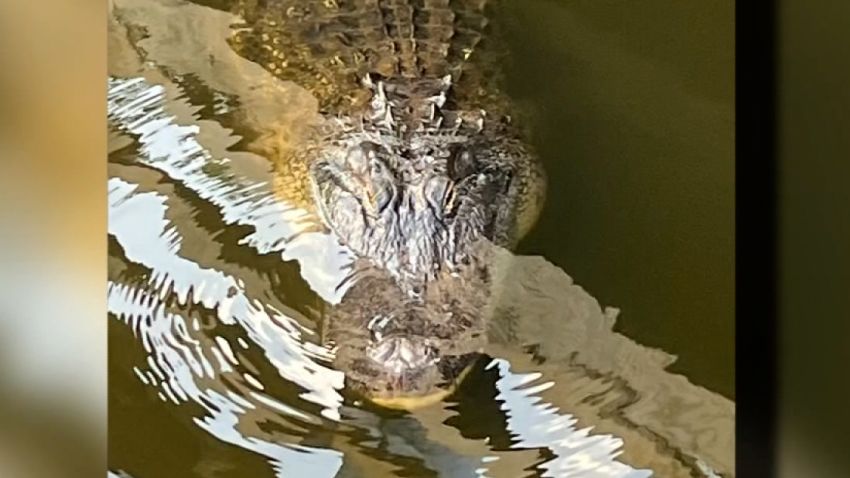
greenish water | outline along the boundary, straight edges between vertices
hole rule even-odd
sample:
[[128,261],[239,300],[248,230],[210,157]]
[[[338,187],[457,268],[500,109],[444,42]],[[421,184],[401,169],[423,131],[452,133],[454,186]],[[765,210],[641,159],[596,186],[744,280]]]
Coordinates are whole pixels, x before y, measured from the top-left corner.
[[550,176],[548,202],[538,226],[519,248],[522,253],[541,254],[562,267],[601,301],[624,310],[617,328],[642,343],[662,348],[680,357],[673,368],[700,384],[734,399],[734,4],[726,1],[686,2],[644,1],[535,1],[512,3],[510,37],[514,61],[508,70],[512,93],[533,113],[536,144]]
[[345,371],[334,361],[335,347],[324,339],[326,313],[343,304],[351,256],[305,207],[307,198],[275,155],[316,112],[312,98],[300,85],[280,82],[260,66],[234,54],[226,41],[240,25],[229,1],[115,0],[109,38],[109,468],[112,477],[501,477],[655,477],[734,476],[733,23],[731,2],[511,2],[495,21],[504,24],[512,61],[504,65],[510,91],[548,173],[548,200],[539,223],[508,262],[481,357],[457,390],[429,408],[400,412],[365,404],[345,386]]

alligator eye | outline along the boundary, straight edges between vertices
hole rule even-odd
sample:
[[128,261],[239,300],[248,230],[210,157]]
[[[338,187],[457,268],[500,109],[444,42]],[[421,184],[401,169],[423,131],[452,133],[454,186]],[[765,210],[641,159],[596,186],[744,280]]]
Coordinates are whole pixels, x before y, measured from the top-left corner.
[[375,190],[373,190],[373,199],[377,213],[382,213],[391,203],[394,196],[394,189],[391,184],[384,184],[382,185],[375,185]]
[[430,207],[439,218],[450,212],[454,197],[454,183],[448,178],[443,176],[440,176],[429,179],[425,186],[424,193],[426,199]]
[[378,144],[371,141],[362,141],[359,145],[360,149],[365,156],[370,156],[371,152],[373,157],[380,148]]
[[377,213],[383,212],[391,203],[396,194],[394,179],[391,170],[378,158],[373,156],[370,160],[370,174],[366,181],[367,191],[369,195]]
[[448,160],[448,170],[453,180],[457,181],[470,175],[476,171],[476,161],[472,154],[467,150],[463,149],[459,149],[450,156]]

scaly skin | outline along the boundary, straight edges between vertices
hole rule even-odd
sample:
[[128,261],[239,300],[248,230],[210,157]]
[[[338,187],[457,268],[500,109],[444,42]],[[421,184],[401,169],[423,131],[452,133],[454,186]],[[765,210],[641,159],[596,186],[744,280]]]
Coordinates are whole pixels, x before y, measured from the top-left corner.
[[[509,116],[510,103],[499,87],[499,48],[486,18],[486,0],[269,0],[243,0],[235,10],[246,20],[230,43],[236,52],[285,80],[290,80],[311,91],[318,100],[323,120],[298,147],[275,152],[288,175],[292,194],[309,195],[324,224],[363,260],[392,279],[388,282],[358,284],[335,314],[331,339],[349,336],[340,358],[357,378],[366,396],[410,405],[406,397],[433,396],[467,367],[473,345],[463,355],[446,351],[450,337],[473,332],[479,311],[475,307],[452,311],[455,318],[446,322],[438,304],[459,293],[457,284],[447,287],[463,268],[483,260],[473,254],[474,245],[483,241],[510,248],[531,228],[543,203],[545,180],[543,170]],[[375,335],[366,326],[385,315],[393,332]],[[378,290],[395,290],[387,299]],[[464,296],[464,305],[477,302]]]
[[419,2],[396,0],[274,0],[266,2],[243,1],[238,9],[247,22],[231,41],[235,50],[283,79],[291,80],[313,92],[326,119],[305,144],[287,154],[288,169],[307,177],[305,183],[323,220],[353,251],[411,285],[429,280],[444,266],[451,268],[464,259],[471,243],[481,237],[510,248],[531,227],[542,204],[545,180],[541,168],[508,115],[509,102],[498,87],[499,77],[493,38],[488,35],[484,0],[435,0]]
[[484,260],[489,251],[487,243],[480,243],[481,249],[473,252],[478,259],[452,273],[441,271],[423,292],[420,300],[404,300],[405,293],[386,271],[375,270],[368,272],[350,288],[343,302],[329,311],[322,339],[336,347],[334,365],[346,373],[347,389],[381,406],[403,409],[419,408],[439,401],[451,394],[473,364],[480,358],[487,342],[492,290],[491,266]]

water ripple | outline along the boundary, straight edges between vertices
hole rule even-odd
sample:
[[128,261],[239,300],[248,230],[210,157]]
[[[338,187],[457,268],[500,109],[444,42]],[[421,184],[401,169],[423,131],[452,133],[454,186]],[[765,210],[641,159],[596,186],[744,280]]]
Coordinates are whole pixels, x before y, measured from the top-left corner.
[[[311,391],[301,397],[325,406],[324,415],[338,417],[337,409],[342,397],[335,391],[342,387],[343,377],[341,373],[315,363],[313,358],[328,358],[327,351],[314,348],[307,349],[302,345],[301,334],[312,332],[286,316],[270,310],[258,301],[250,299],[245,293],[241,281],[214,269],[204,268],[178,255],[179,235],[165,218],[166,198],[152,192],[134,194],[135,186],[121,179],[112,177],[109,181],[109,234],[116,238],[127,258],[154,271],[150,281],[151,286],[159,292],[159,300],[165,300],[169,294],[175,294],[180,304],[187,304],[188,300],[216,311],[218,319],[224,324],[240,324],[251,339],[262,348],[283,377]],[[110,312],[127,316],[133,329],[139,333],[147,351],[152,347],[151,343],[161,343],[185,335],[186,323],[169,314],[162,315],[162,307],[155,304],[155,298],[124,286],[110,284],[108,305]],[[187,362],[199,376],[210,372],[207,359],[186,354]]]
[[[718,476],[692,450],[722,448],[729,406],[662,375],[670,360],[666,354],[638,350],[610,337],[613,320],[579,298],[570,281],[533,261],[520,261],[521,273],[508,278],[505,299],[512,307],[502,346],[487,351],[494,358],[484,370],[496,379],[476,384],[485,397],[456,395],[430,411],[394,415],[343,401],[344,373],[330,366],[335,351],[322,342],[320,327],[305,314],[289,309],[294,299],[276,297],[269,280],[249,264],[273,254],[282,264],[295,260],[302,278],[329,306],[340,303],[350,285],[353,257],[320,223],[308,206],[281,197],[268,160],[254,157],[266,170],[249,172],[243,160],[247,154],[209,145],[212,135],[231,135],[215,140],[232,146],[238,139],[216,121],[197,117],[198,108],[179,85],[142,73],[108,79],[108,120],[113,131],[132,144],[128,168],[111,157],[108,187],[110,255],[108,310],[118,327],[132,331],[143,359],[129,358],[121,372],[145,386],[163,409],[183,411],[197,427],[220,441],[264,457],[277,476],[435,476],[650,477],[649,465],[658,476]],[[151,54],[189,45],[177,69],[206,79],[228,76],[189,71],[195,58],[237,61],[235,54],[218,52],[237,17],[182,2],[121,0],[116,7],[147,29],[146,48]],[[229,86],[243,84],[234,71],[253,71],[254,79],[272,90],[282,89],[275,78],[259,78],[261,67],[230,64]],[[719,424],[715,434],[683,422],[685,415],[693,422]],[[223,225],[201,226],[199,216],[211,212]],[[260,96],[236,100],[254,106],[270,102]],[[682,409],[674,419],[655,409],[659,406]],[[592,367],[570,361],[573,353],[603,372],[594,375]],[[131,476],[110,462],[110,477]],[[137,177],[153,171],[159,176],[148,182]],[[224,95],[212,89],[210,97],[219,104]],[[237,96],[256,87],[227,91]],[[223,249],[239,252],[224,258]],[[524,276],[536,277],[545,287]]]
[[537,466],[545,470],[543,477],[561,477],[565,478],[587,476],[630,478],[644,478],[652,475],[650,470],[636,470],[615,460],[623,445],[623,440],[607,434],[590,435],[591,427],[576,430],[575,425],[578,420],[569,415],[559,415],[557,407],[543,401],[536,395],[553,386],[553,381],[522,388],[542,377],[540,373],[511,374],[509,362],[503,359],[495,359],[487,367],[497,367],[501,376],[496,385],[499,391],[496,400],[500,401],[507,416],[508,427],[516,439],[513,448],[549,448],[557,457]]
[[[240,244],[247,244],[262,254],[279,251],[283,260],[298,260],[302,265],[304,279],[328,302],[337,304],[345,292],[343,279],[351,268],[353,256],[349,250],[339,245],[338,239],[327,231],[315,232],[317,218],[304,209],[287,203],[275,195],[270,185],[271,181],[257,181],[239,174],[230,159],[213,157],[198,141],[199,125],[177,125],[176,115],[168,113],[166,105],[166,89],[161,85],[152,85],[140,77],[127,79],[110,77],[108,85],[108,117],[112,125],[120,130],[137,136],[140,143],[137,161],[162,171],[171,178],[182,183],[202,198],[220,209],[221,217],[226,223],[251,226],[255,231],[241,239]],[[220,166],[211,171],[210,164]]]

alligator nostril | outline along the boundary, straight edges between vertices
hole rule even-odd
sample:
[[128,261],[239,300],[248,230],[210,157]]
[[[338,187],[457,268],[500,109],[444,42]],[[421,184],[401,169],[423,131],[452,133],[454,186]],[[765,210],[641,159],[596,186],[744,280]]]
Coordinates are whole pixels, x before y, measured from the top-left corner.
[[410,370],[419,368],[431,364],[434,353],[432,349],[421,342],[403,337],[387,338],[369,349],[368,354],[370,358],[388,370],[398,373],[404,370]]

